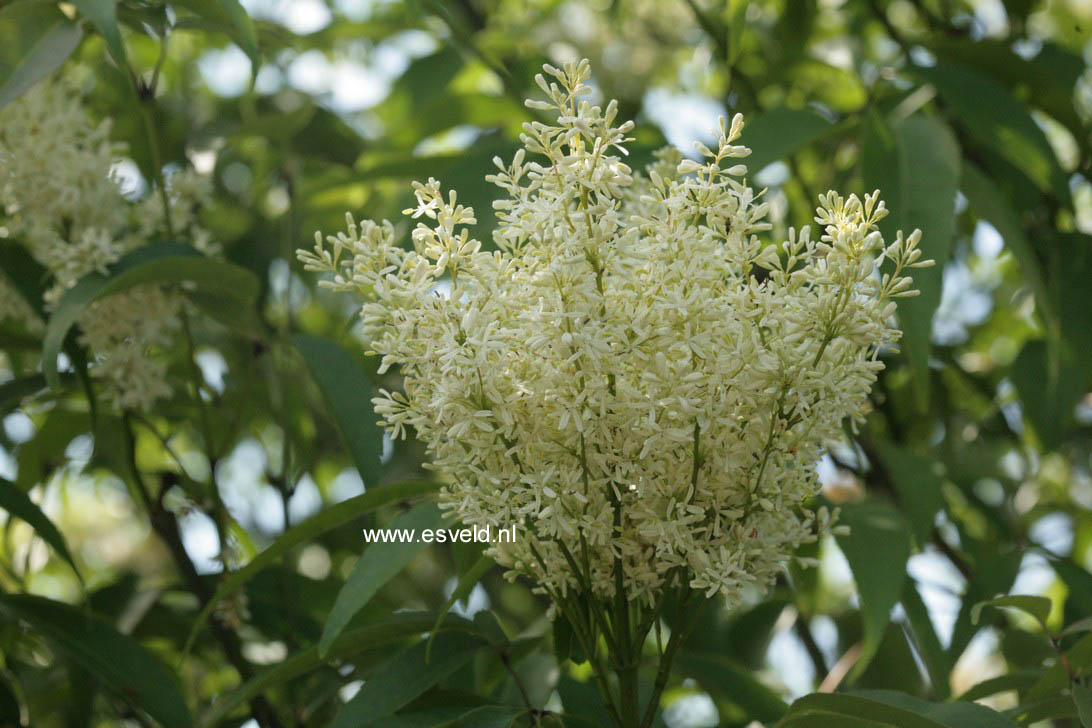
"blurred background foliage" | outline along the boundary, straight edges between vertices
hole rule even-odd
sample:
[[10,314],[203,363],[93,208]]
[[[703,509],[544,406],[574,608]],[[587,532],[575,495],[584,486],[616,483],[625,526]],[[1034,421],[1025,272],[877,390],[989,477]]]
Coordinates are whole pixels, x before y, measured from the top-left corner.
[[[771,204],[775,238],[809,221],[819,191],[881,191],[893,213],[884,229],[922,227],[924,251],[942,264],[915,277],[924,294],[903,310],[904,351],[888,353],[867,426],[836,443],[820,464],[825,499],[840,505],[853,534],[812,548],[819,570],[790,569],[774,590],[732,613],[712,608],[681,656],[665,697],[664,726],[909,725],[875,707],[845,704],[811,723],[786,704],[817,689],[892,689],[929,701],[982,700],[1017,725],[1091,725],[1092,642],[1079,621],[1092,614],[1092,70],[1092,6],[1080,0],[456,0],[86,0],[70,3],[19,0],[0,3],[0,97],[5,101],[62,64],[80,83],[93,116],[114,119],[113,136],[128,148],[117,169],[131,198],[148,196],[162,166],[210,174],[215,191],[199,216],[232,263],[250,272],[257,292],[252,301],[195,292],[191,342],[166,350],[176,394],[149,412],[113,413],[89,395],[77,350],[67,347],[56,387],[42,378],[42,332],[0,328],[0,511],[0,726],[289,725],[385,725],[518,725],[525,700],[579,725],[602,725],[587,670],[562,634],[551,635],[543,600],[492,568],[480,579],[474,549],[433,546],[392,554],[408,563],[360,609],[340,592],[363,561],[360,527],[389,523],[432,489],[419,445],[382,439],[369,409],[370,388],[398,385],[361,354],[352,308],[301,273],[294,254],[318,230],[340,230],[345,213],[397,221],[412,199],[409,180],[436,177],[478,211],[476,234],[490,246],[491,158],[512,154],[541,63],[591,58],[597,95],[637,121],[631,161],[638,168],[662,145],[709,138],[718,114],[744,112],[752,176]],[[457,589],[455,613],[473,620],[473,644],[444,632],[427,664],[410,647]],[[40,275],[12,240],[0,240],[0,269],[21,291],[41,286]],[[1017,610],[972,608],[982,600],[1007,593],[1046,596]],[[349,621],[321,658],[315,648],[332,610]],[[934,710],[929,725],[972,725]],[[153,114],[160,161],[143,124]],[[906,697],[902,709],[929,712]]]

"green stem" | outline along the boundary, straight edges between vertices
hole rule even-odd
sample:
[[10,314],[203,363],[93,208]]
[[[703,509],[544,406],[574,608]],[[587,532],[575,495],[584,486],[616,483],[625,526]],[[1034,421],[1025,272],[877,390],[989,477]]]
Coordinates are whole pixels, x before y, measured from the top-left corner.
[[[569,621],[578,640],[592,668],[593,677],[602,700],[616,728],[633,728],[623,722],[606,678],[607,673],[599,661],[597,642],[589,636],[592,632],[591,625],[584,622],[579,609],[570,601],[562,598],[560,594],[545,586],[548,594],[555,605],[560,609]],[[546,568],[545,561],[532,541],[529,545],[533,555],[545,572]]]
[[731,71],[731,65],[727,63],[730,56],[728,45],[725,38],[726,34],[723,28],[718,27],[717,23],[704,12],[694,0],[686,0],[699,25],[705,33],[713,42],[716,47],[718,54],[725,62],[728,66],[728,70]]
[[628,664],[618,667],[618,673],[622,723],[627,728],[636,727],[640,718],[640,709],[638,689],[639,683],[639,662],[631,659]]
[[667,645],[660,659],[652,692],[643,717],[639,724],[639,728],[651,728],[659,705],[660,698],[666,686],[672,664],[678,650],[685,641],[697,623],[698,616],[707,600],[703,599],[691,607],[695,594],[689,585],[684,585],[680,591],[678,616]]
[[[614,633],[617,643],[616,654],[612,655],[614,665],[619,681],[620,712],[623,724],[627,728],[635,726],[639,713],[637,683],[639,662],[633,658],[633,638],[629,615],[629,607],[624,588],[623,562],[620,554],[616,554],[614,561],[614,583],[615,587],[614,610]],[[611,490],[614,512],[614,529],[617,536],[622,536],[622,505],[612,489]]]
[[161,40],[160,53],[151,80],[147,85],[129,69],[133,87],[141,113],[152,158],[154,180],[157,186],[164,212],[164,223],[169,237],[173,239],[174,231],[169,199],[163,175],[163,160],[153,111],[160,70],[167,56],[167,32]]
[[[145,483],[136,459],[136,443],[131,418],[127,413],[123,418],[124,449],[128,471],[126,480],[131,482],[131,490],[136,491],[139,500],[146,510],[152,530],[165,542],[175,564],[191,592],[202,606],[208,603],[212,595],[207,585],[200,577],[182,542],[181,531],[176,515],[165,506],[163,488],[155,498]],[[210,629],[228,660],[244,682],[253,676],[253,671],[242,653],[242,644],[237,634],[214,615],[210,620]],[[282,728],[283,724],[274,708],[263,696],[258,695],[250,699],[251,714],[261,728]]]
[[540,716],[540,711],[535,708],[532,703],[525,687],[522,681],[511,662],[511,657],[505,649],[500,649],[498,653],[498,657],[506,670],[510,675],[520,694],[522,700],[529,714],[533,720],[533,724],[537,727],[541,725]]
[[602,631],[609,650],[615,652],[618,648],[618,644],[609,625],[606,620],[599,602],[595,597],[591,589],[591,577],[589,572],[586,578],[587,582],[583,583],[580,569],[570,551],[562,540],[557,539],[556,543],[579,581],[587,596],[588,606],[588,625],[592,641],[596,642],[594,628],[597,624]]
[[154,99],[141,97],[139,103],[152,158],[154,179],[164,211],[164,223],[169,238],[175,238],[169,199],[163,174],[163,166],[162,155],[153,114]]
[[212,454],[215,450],[212,433],[211,421],[206,403],[201,395],[203,377],[196,361],[196,349],[188,314],[184,305],[182,306],[180,317],[187,350],[188,368],[193,393],[199,412],[202,431],[205,441],[205,446],[210,458],[210,467],[215,467],[216,463],[212,458]]

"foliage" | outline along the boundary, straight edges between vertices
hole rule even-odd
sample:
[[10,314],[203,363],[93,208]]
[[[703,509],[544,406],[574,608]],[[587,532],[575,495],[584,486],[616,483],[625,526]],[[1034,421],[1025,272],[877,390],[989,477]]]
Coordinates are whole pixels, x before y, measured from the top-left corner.
[[[0,725],[245,725],[607,725],[586,653],[567,614],[547,618],[548,601],[523,580],[508,581],[476,544],[364,544],[361,528],[432,523],[439,486],[420,442],[380,437],[371,392],[399,389],[402,379],[362,353],[359,320],[294,259],[315,230],[341,229],[347,208],[359,219],[393,219],[395,242],[409,246],[412,179],[438,178],[478,212],[470,233],[490,247],[493,156],[512,159],[523,123],[540,119],[521,99],[541,95],[533,79],[541,64],[591,58],[595,94],[618,99],[618,120],[635,119],[628,166],[642,170],[667,139],[687,143],[715,126],[702,109],[745,114],[749,177],[767,190],[773,240],[810,223],[820,190],[881,191],[891,213],[879,230],[922,228],[921,251],[938,266],[913,272],[921,296],[900,307],[901,351],[885,350],[867,421],[828,442],[815,506],[839,507],[850,534],[802,545],[795,555],[820,569],[785,568],[767,594],[749,592],[733,608],[666,603],[635,658],[640,692],[652,694],[660,652],[676,649],[656,725],[899,726],[1092,725],[1092,475],[1092,375],[1087,348],[1092,336],[1092,73],[1087,66],[1092,18],[1080,2],[729,0],[410,0],[267,3],[146,0],[17,0],[0,3],[0,400],[0,508],[6,513],[0,559]],[[25,122],[43,97],[86,135],[49,126],[54,139],[84,139],[74,156],[34,155],[50,139],[4,137],[5,119]],[[162,372],[148,404],[120,396],[130,372]],[[119,154],[122,185],[74,175]],[[48,180],[75,180],[86,196],[41,195]],[[103,254],[92,266],[54,255],[68,246]],[[705,709],[712,722],[686,722]]]

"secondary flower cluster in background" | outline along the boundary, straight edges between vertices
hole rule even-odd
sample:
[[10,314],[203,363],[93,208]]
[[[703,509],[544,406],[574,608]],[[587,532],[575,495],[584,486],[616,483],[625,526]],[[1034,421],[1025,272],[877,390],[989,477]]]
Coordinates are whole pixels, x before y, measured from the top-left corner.
[[[24,244],[32,257],[52,275],[41,312],[7,281],[0,278],[0,318],[21,320],[31,332],[42,329],[42,314],[52,310],[67,290],[92,271],[104,272],[125,254],[141,246],[168,237],[162,200],[152,194],[135,204],[124,197],[114,168],[126,149],[110,139],[110,120],[95,124],[82,105],[80,90],[73,81],[63,78],[38,85],[18,100],[0,109],[0,203],[7,237]],[[177,324],[183,298],[161,285],[141,285],[94,303],[79,318],[83,344],[90,350],[92,374],[104,383],[107,396],[120,408],[149,409],[158,398],[170,396],[172,390],[166,378],[167,362],[152,351],[164,348]],[[167,176],[167,189],[174,232],[205,253],[215,252],[207,231],[198,224],[196,213],[211,191],[207,180],[188,169]]]

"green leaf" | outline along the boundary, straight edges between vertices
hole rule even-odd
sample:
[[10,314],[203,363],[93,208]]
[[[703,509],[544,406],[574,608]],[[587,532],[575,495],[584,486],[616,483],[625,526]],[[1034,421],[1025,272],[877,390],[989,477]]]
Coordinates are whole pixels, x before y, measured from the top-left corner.
[[[747,13],[750,3],[746,0],[729,0],[725,13],[728,17],[728,26],[726,33],[727,56],[724,60],[730,69],[737,61],[743,49],[743,40],[747,25]],[[717,31],[724,32],[722,28],[718,25]]]
[[31,526],[43,540],[53,548],[71,567],[81,581],[82,577],[61,533],[33,501],[17,485],[0,476],[0,507],[12,516],[19,518]]
[[1076,708],[1071,695],[1059,693],[1046,698],[1023,704],[1006,711],[1006,715],[1021,725],[1041,725],[1039,721],[1048,721],[1058,719],[1076,717]]
[[[452,594],[441,610],[433,631],[433,636],[446,616],[458,601],[466,598],[481,579],[495,564],[492,558],[483,554],[466,572],[461,575]],[[568,656],[567,650],[564,657]],[[568,637],[572,637],[571,631]],[[566,648],[570,645],[566,644]]]
[[973,41],[934,34],[926,43],[937,55],[989,75],[1014,91],[1019,98],[1026,94],[1030,103],[1053,117],[1068,128],[1078,143],[1087,147],[1087,130],[1075,108],[1074,99],[1074,87],[1086,66],[1080,56],[1053,43],[1045,42],[1034,56],[1026,58],[1013,52],[1011,41],[987,38]]
[[[732,615],[723,628],[705,636],[702,641],[702,649],[711,652],[721,652],[744,666],[754,669],[758,669],[765,664],[765,658],[777,624],[790,602],[786,598],[769,597],[764,601],[759,603],[750,609]],[[716,610],[707,610],[706,614]]]
[[421,481],[408,481],[386,485],[329,507],[287,531],[246,565],[222,579],[215,593],[196,618],[192,627],[183,652],[187,652],[216,605],[246,583],[267,566],[298,545],[312,541],[321,535],[388,504],[434,493],[441,484]]
[[743,709],[749,719],[760,721],[764,723],[778,720],[787,712],[788,706],[775,692],[757,680],[751,670],[722,655],[699,652],[684,652],[678,659],[678,668],[681,673],[693,678],[711,695],[726,699]]
[[1048,631],[1047,622],[1052,606],[1050,599],[1041,596],[1021,595],[1008,595],[976,603],[972,609],[971,618],[973,623],[978,624],[983,609],[987,607],[1005,607],[1018,609],[1034,617],[1042,627],[1044,631]]
[[146,3],[142,3],[138,6],[131,3],[122,3],[116,9],[119,22],[131,29],[145,33],[150,29],[157,35],[161,35],[169,28],[168,13],[168,8],[166,4],[159,4],[153,5]]
[[21,711],[18,699],[8,682],[0,677],[0,725],[9,726],[21,726]]
[[24,493],[43,482],[64,459],[64,452],[75,437],[92,432],[92,424],[88,412],[78,412],[60,408],[53,408],[39,425],[34,438],[19,445],[15,452],[17,467],[16,484]]
[[260,285],[253,273],[237,265],[205,257],[189,246],[167,243],[137,249],[116,263],[108,275],[93,273],[84,277],[62,297],[48,323],[43,345],[42,370],[51,387],[59,386],[57,359],[69,331],[85,308],[95,301],[138,285],[151,283],[178,284],[189,296],[196,296],[206,292],[221,296],[227,295],[239,306],[253,306]]
[[[946,652],[954,663],[964,651],[981,628],[973,624],[970,612],[976,603],[1010,591],[1020,568],[1021,554],[1013,550],[991,550],[983,552],[976,550],[972,557],[974,566],[965,589]],[[1035,650],[1031,643],[1048,648],[1043,635],[1018,631],[1007,634],[1017,634],[1022,641],[1019,651],[1024,654],[1029,647]],[[1032,664],[1017,660],[1023,667]]]
[[1037,339],[1026,343],[1012,366],[1012,380],[1020,396],[1024,417],[1037,437],[1040,445],[1046,451],[1055,450],[1061,446],[1068,430],[1072,425],[1074,408],[1086,392],[1084,367],[1076,354],[1065,341],[1056,340],[1052,342]]
[[[1029,700],[1038,700],[1047,698],[1061,692],[1070,682],[1069,674],[1065,665],[1056,660],[1047,670],[1037,683],[1029,689],[1025,698]],[[1066,650],[1066,656],[1069,664],[1068,668],[1072,670],[1076,676],[1081,677],[1088,675],[1092,670],[1092,634],[1087,634]]]
[[166,728],[192,728],[193,720],[174,678],[161,662],[135,640],[86,612],[67,604],[27,594],[0,594],[0,610],[13,619],[20,619],[42,634],[75,662],[98,678],[102,685],[144,711]]
[[88,728],[95,710],[96,702],[102,690],[95,675],[73,662],[69,661],[63,668],[64,681],[67,685],[67,691],[64,708],[64,724],[66,728]]
[[458,632],[446,632],[437,637],[432,647],[430,661],[425,660],[426,643],[421,642],[379,666],[371,677],[335,718],[328,728],[348,728],[359,725],[366,720],[373,720],[390,715],[420,695],[471,660],[479,649],[488,644],[481,636]]
[[[35,374],[9,381],[0,386],[0,415],[5,415],[11,410],[19,406],[23,400],[39,393],[49,387],[42,374]],[[61,377],[62,381],[71,379],[71,377]]]
[[910,712],[871,699],[849,694],[825,694],[817,693],[802,697],[793,703],[788,713],[776,724],[776,728],[830,728],[834,726],[852,728],[944,728],[941,724]]
[[118,24],[117,13],[117,0],[73,0],[80,13],[90,21],[98,30],[102,34],[111,55],[122,70],[128,72],[128,64],[126,52]]
[[362,136],[340,116],[332,111],[320,107],[316,109],[302,130],[292,138],[293,149],[303,154],[317,157],[348,166],[352,166],[358,159],[365,148],[366,144]]
[[43,300],[50,274],[48,270],[34,259],[24,245],[12,239],[0,241],[0,275],[7,279],[8,285],[21,295],[30,308],[38,315],[44,319],[46,315]]
[[382,450],[382,430],[378,425],[371,399],[372,392],[367,375],[346,350],[332,339],[307,334],[298,334],[292,340],[318,387],[366,486],[373,487],[380,483],[382,475],[380,459]]
[[1079,233],[1049,234],[1045,234],[1045,246],[1048,252],[1051,274],[1050,283],[1055,302],[1054,309],[1059,314],[1062,342],[1070,347],[1070,357],[1075,359],[1092,384],[1092,363],[1080,347],[1080,342],[1092,341],[1092,305],[1090,305],[1088,281],[1092,278],[1092,235]]
[[[506,656],[509,663],[521,677],[533,700],[540,703],[545,702],[549,695],[544,689],[546,682],[552,682],[550,675],[556,668],[556,664],[542,648],[545,643],[544,636],[521,637],[510,641],[505,637],[500,639],[483,629],[479,634],[490,643],[493,650],[482,650],[476,658],[473,667],[474,686],[479,693],[485,695],[504,695],[512,701],[517,699],[513,691],[519,692],[510,673],[506,668],[502,657]],[[475,616],[475,626],[482,628],[478,615],[490,612],[478,612]],[[466,678],[470,677],[470,669],[468,666]],[[526,664],[520,665],[526,659]]]
[[819,3],[815,0],[800,0],[799,2],[787,3],[777,15],[776,23],[770,30],[771,36],[779,39],[778,55],[788,60],[802,58],[810,55],[806,47],[814,31],[819,14]]
[[303,102],[298,108],[294,108],[289,111],[259,114],[241,124],[233,133],[231,138],[234,143],[250,137],[255,137],[283,143],[288,142],[301,134],[304,128],[312,119],[318,110],[317,106],[310,102]]
[[[889,622],[885,628],[882,638],[866,669],[858,676],[854,676],[854,687],[858,690],[892,690],[905,692],[917,695],[924,695],[927,680],[921,669],[920,656],[915,654],[909,633],[904,624]],[[842,628],[852,628],[849,623]],[[849,635],[848,629],[846,633],[847,639]]]
[[[313,672],[330,660],[346,658],[366,650],[389,645],[420,634],[429,629],[435,623],[435,613],[402,613],[383,620],[346,631],[333,643],[325,659],[319,656],[317,646],[312,646],[259,673],[242,685],[220,697],[203,717],[201,725],[208,727],[214,726],[238,707],[269,689]],[[465,631],[474,631],[472,623],[457,617],[446,621],[444,630],[458,629]]]
[[207,317],[252,340],[257,338],[266,325],[259,315],[256,307],[252,304],[242,305],[236,295],[232,292],[205,291],[197,293],[185,291],[193,304]]
[[836,726],[840,728],[888,728],[895,724],[888,722],[880,722],[827,711],[817,708],[810,708],[797,714],[790,714],[780,722],[776,724],[776,728],[832,728]]
[[1074,410],[1087,390],[1087,382],[1090,378],[1088,362],[1065,340],[1033,340],[1026,343],[1012,366],[1012,380],[1019,394],[1025,419],[1037,438],[1039,447],[1044,451],[1059,450],[1067,436],[1075,425]]
[[944,506],[941,490],[942,482],[936,471],[936,463],[932,458],[921,455],[888,442],[878,442],[877,447],[885,468],[898,495],[899,504],[909,520],[919,544],[929,543],[937,512]]
[[479,541],[464,541],[456,540],[452,545],[452,556],[455,573],[460,577],[476,565],[489,544]]
[[1016,728],[1014,724],[1003,716],[985,707],[970,703],[929,703],[909,695],[890,691],[863,691],[853,693],[808,695],[794,702],[788,714],[777,724],[777,728],[831,728],[835,726],[879,728],[990,728]]
[[381,588],[408,565],[427,544],[419,538],[422,530],[435,528],[442,518],[438,507],[431,502],[418,506],[395,519],[387,529],[392,532],[413,531],[410,540],[373,543],[364,550],[347,581],[342,587],[327,618],[319,644],[319,655],[324,656],[337,637],[355,614],[363,608]]
[[953,666],[952,661],[945,651],[939,639],[927,608],[922,599],[914,582],[908,579],[900,599],[907,617],[911,639],[925,664],[932,688],[936,696],[945,699],[950,696],[950,673]]
[[858,112],[869,100],[869,95],[859,76],[855,73],[826,62],[808,54],[796,62],[781,69],[781,80],[802,92],[805,97],[830,107],[835,111],[850,114]]
[[865,669],[878,648],[889,620],[890,611],[899,600],[906,580],[906,564],[911,552],[911,536],[909,527],[899,512],[888,504],[880,501],[861,502],[842,505],[841,523],[850,526],[850,534],[837,539],[853,573],[860,599],[860,611],[863,624],[863,640],[860,656],[851,675],[851,680],[859,676]]
[[914,73],[935,87],[949,110],[971,137],[1020,170],[1043,192],[1052,192],[1064,201],[1068,201],[1069,193],[1066,178],[1043,131],[1036,123],[1024,105],[1020,103],[1004,85],[977,70],[955,63],[942,61],[931,67],[916,67]]
[[955,221],[955,203],[960,174],[960,151],[951,130],[940,121],[929,117],[915,116],[890,125],[873,111],[866,118],[862,155],[862,173],[867,189],[879,189],[891,213],[879,226],[886,240],[893,241],[898,229],[909,235],[915,227],[922,230],[921,249],[924,257],[936,260],[935,267],[913,270],[914,285],[920,292],[920,296],[899,300],[898,315],[904,334],[903,345],[909,362],[918,408],[924,411],[928,404],[932,318],[941,296],[942,270],[950,255]]
[[1083,615],[1092,615],[1092,573],[1071,556],[1067,557],[1056,557],[1049,560],[1050,567],[1065,585],[1067,592],[1064,602],[1063,623],[1067,625],[1062,634],[1071,634],[1082,631],[1092,630],[1092,617],[1083,618]]
[[474,709],[462,716],[452,724],[452,728],[508,728],[520,717],[527,714],[527,709],[508,706],[483,706]]
[[751,175],[756,174],[769,164],[785,158],[818,139],[835,127],[830,122],[812,111],[781,108],[762,113],[747,121],[740,141],[752,149],[751,155],[743,159]]
[[1067,636],[1084,632],[1092,631],[1092,617],[1087,617],[1074,622],[1066,627],[1061,631],[1061,636]]
[[573,651],[575,635],[570,621],[562,614],[557,614],[552,624],[552,640],[555,658],[558,664],[562,665],[571,658],[575,664],[582,662]]
[[252,74],[257,72],[259,61],[258,39],[252,21],[238,0],[173,0],[172,5],[188,9],[203,19],[221,28],[246,54],[252,62]]
[[1033,247],[1028,239],[1012,206],[1006,203],[1004,195],[987,175],[972,163],[963,161],[960,189],[967,198],[971,208],[997,230],[1020,265],[1021,275],[1025,277],[1032,286],[1038,311],[1048,323],[1048,330],[1052,330],[1057,321],[1057,315],[1049,297],[1042,267]]
[[1023,692],[1032,686],[1042,675],[1042,670],[1014,670],[994,678],[985,680],[973,686],[960,696],[960,701],[972,702],[1004,692],[1011,691]]
[[64,15],[54,3],[34,2],[22,2],[5,5],[0,11],[0,108],[12,101],[59,67],[78,46],[82,36],[79,26]]
[[1015,728],[1012,722],[1000,714],[983,706],[968,702],[958,701],[939,703],[931,703],[911,695],[899,692],[875,690],[876,691],[855,691],[854,695],[904,709],[929,718],[945,728],[967,728],[972,725],[976,728]]
[[562,670],[562,674],[557,684],[556,689],[563,704],[566,725],[595,726],[611,725],[611,717],[590,675],[585,682],[578,681],[566,672]]
[[[376,113],[388,123],[399,123],[400,127],[391,129],[391,134],[399,141],[411,147],[429,132],[421,134],[417,126],[422,123],[429,123],[437,114],[427,115],[427,111],[440,111],[437,101],[450,103],[452,99],[447,91],[452,81],[462,70],[467,58],[458,50],[446,44],[432,53],[412,60],[406,69],[392,85],[391,94],[375,108]],[[405,139],[407,130],[415,136]],[[429,127],[433,132],[442,130]],[[448,123],[448,128],[454,124]]]
[[1072,687],[1072,695],[1079,719],[1083,728],[1092,728],[1092,688],[1076,682]]
[[435,707],[417,711],[413,705],[405,712],[372,721],[368,721],[357,728],[449,728],[460,725],[458,719],[481,706],[470,707],[469,705],[450,705],[442,707]]

